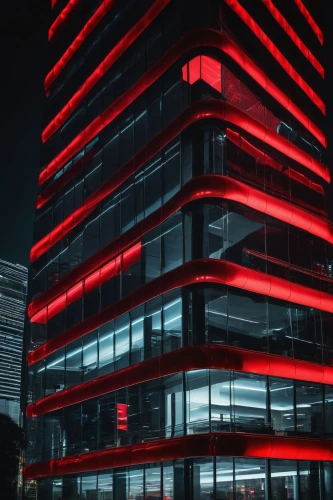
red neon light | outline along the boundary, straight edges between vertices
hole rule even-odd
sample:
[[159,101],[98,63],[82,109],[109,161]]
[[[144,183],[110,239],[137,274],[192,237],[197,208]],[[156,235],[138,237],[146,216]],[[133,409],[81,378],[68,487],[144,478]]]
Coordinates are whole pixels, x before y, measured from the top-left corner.
[[56,5],[57,1],[58,0],[51,0],[51,8],[52,8]]
[[178,59],[192,49],[200,46],[217,48],[227,54],[267,92],[295,117],[299,122],[326,147],[326,138],[320,129],[272,82],[266,76],[231,40],[224,35],[213,30],[203,29],[194,31],[186,35],[172,48],[129,89],[123,94],[100,115],[95,118],[92,122],[71,141],[69,145],[58,154],[41,172],[39,176],[39,182],[41,186],[58,171],[77,153],[117,117],[136,99],[163,75],[165,71],[174,65]]
[[260,163],[269,166],[296,181],[306,186],[324,196],[324,190],[322,186],[310,180],[304,175],[298,172],[290,167],[286,167],[273,159],[268,155],[259,149],[254,146],[238,133],[227,128],[226,131],[226,136],[231,142],[254,158]]
[[324,79],[324,69],[322,65],[302,41],[284,17],[279,11],[273,3],[272,0],[261,0],[274,18],[304,56],[320,74]]
[[42,141],[45,142],[51,137],[60,126],[64,123],[102,77],[112,66],[149,26],[157,17],[164,8],[169,4],[171,0],[156,0],[156,2],[150,7],[146,13],[129,31],[113,48],[103,61],[97,67],[91,74],[84,83],[74,94],[68,102],[46,127],[42,134]]
[[49,90],[50,87],[81,46],[86,39],[91,33],[98,24],[104,17],[113,6],[116,2],[116,0],[102,0],[101,4],[79,33],[77,36],[52,69],[47,75],[45,79],[44,87],[46,91]]
[[212,197],[227,199],[235,201],[304,230],[333,244],[333,231],[330,223],[296,206],[255,189],[229,177],[206,175],[193,178],[173,197],[166,203],[142,221],[117,238],[104,248],[82,263],[50,288],[31,302],[28,308],[28,314],[30,318],[52,301],[56,300],[58,296],[83,279],[92,272],[133,245],[147,233],[159,225],[186,204],[194,200]]
[[48,39],[51,40],[51,39],[65,21],[70,14],[74,8],[79,2],[81,0],[69,0],[68,4],[67,4],[55,20],[51,26],[48,33]]
[[319,27],[301,0],[294,0],[297,6],[304,17],[317,37],[321,45],[323,45],[324,39],[322,30]]
[[85,294],[87,294],[113,277],[128,269],[141,258],[141,241],[134,246],[130,248],[116,258],[103,265],[80,281],[72,286],[62,294],[49,303],[30,318],[32,323],[45,323],[80,298]]
[[273,459],[333,461],[333,446],[331,440],[310,438],[306,439],[302,438],[240,433],[209,433],[203,434],[189,435],[177,438],[165,439],[128,446],[109,449],[65,457],[59,459],[30,464],[24,468],[24,480],[30,480],[45,477],[61,476],[65,474],[71,474],[157,462],[162,462],[166,460],[174,460],[200,456],[208,456],[253,457]]
[[213,283],[230,286],[262,295],[332,313],[333,307],[333,295],[294,283],[281,278],[247,268],[231,262],[213,259],[200,259],[188,262],[162,275],[150,282],[140,287],[119,301],[109,306],[105,309],[67,330],[62,332],[34,350],[28,353],[28,365],[33,364],[106,323],[155,298],[171,290],[199,283]]
[[198,346],[185,347],[106,375],[52,394],[34,403],[27,406],[26,413],[27,418],[33,418],[116,391],[128,387],[181,372],[210,369],[231,370],[274,377],[280,377],[309,382],[333,385],[333,368],[331,367],[270,354],[256,352],[229,346],[217,345],[202,345]]
[[122,404],[118,403],[117,406],[117,428],[118,430],[127,431],[128,427],[127,425],[128,415],[128,408],[126,404]]
[[320,110],[324,115],[326,112],[324,103],[322,100],[292,66],[277,47],[248,13],[240,4],[237,0],[225,0],[226,2],[232,9],[243,21],[259,40],[261,42],[290,77],[305,93],[310,99]]
[[[163,135],[167,143],[193,122],[203,119],[213,118],[222,120],[235,125],[304,166],[324,179],[329,182],[330,175],[327,167],[303,151],[243,112],[226,102],[212,99],[207,101],[199,101],[188,109],[164,129]],[[94,193],[79,207],[46,235],[33,245],[30,254],[31,263],[33,262],[60,240],[97,207],[100,202],[117,188],[134,173],[137,169],[145,164],[148,160],[145,154],[148,148],[144,148],[120,169],[103,185]],[[160,151],[162,144],[157,139],[161,136],[157,136],[149,145],[148,149],[156,154]]]

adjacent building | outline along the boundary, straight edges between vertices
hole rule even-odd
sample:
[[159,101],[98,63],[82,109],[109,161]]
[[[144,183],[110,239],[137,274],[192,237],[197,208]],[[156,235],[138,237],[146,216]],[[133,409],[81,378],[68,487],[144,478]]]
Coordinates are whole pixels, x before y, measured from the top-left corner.
[[26,429],[28,442],[25,471],[25,497],[41,500],[144,500],[288,500],[332,499],[333,488],[333,228],[325,199],[331,173],[325,162],[325,107],[323,89],[321,10],[318,1],[300,0],[53,0],[45,103],[42,156],[31,268],[28,313],[30,324],[26,334]]
[[23,338],[25,315],[27,287],[28,271],[26,267],[0,260],[0,412],[9,415],[18,425],[21,421],[20,405],[21,389],[21,378],[22,356]]

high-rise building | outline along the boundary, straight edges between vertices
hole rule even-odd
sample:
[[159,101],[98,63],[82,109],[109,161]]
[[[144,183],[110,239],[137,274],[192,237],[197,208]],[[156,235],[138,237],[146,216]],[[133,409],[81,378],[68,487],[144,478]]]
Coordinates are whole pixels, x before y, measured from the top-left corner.
[[37,491],[39,500],[107,499],[220,500],[332,500],[333,485],[333,230],[324,196],[331,176],[323,157],[326,146],[323,89],[321,7],[312,0],[53,0],[48,72],[45,81],[46,99],[41,170],[34,243],[31,253],[32,271],[28,313],[31,323],[27,338],[26,426],[28,441],[25,472],[27,497]]
[[18,425],[21,421],[20,416],[21,377],[23,337],[25,314],[28,272],[26,267],[0,260],[0,412],[9,415]]

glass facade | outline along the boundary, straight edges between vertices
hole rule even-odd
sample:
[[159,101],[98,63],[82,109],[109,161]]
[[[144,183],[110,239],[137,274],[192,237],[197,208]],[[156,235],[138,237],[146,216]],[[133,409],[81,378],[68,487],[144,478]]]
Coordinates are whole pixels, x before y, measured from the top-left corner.
[[[39,490],[43,499],[66,500],[86,499],[98,493],[99,497],[109,500],[156,498],[175,500],[186,498],[190,500],[209,500],[213,498],[220,500],[250,500],[254,499],[285,500],[291,499],[309,500],[313,498],[330,499],[332,492],[332,462],[251,459],[220,457],[203,457],[122,468],[89,473],[44,479],[40,481]],[[33,489],[33,484],[26,487]]]
[[331,332],[333,304],[333,234],[324,193],[330,174],[325,164],[321,52],[317,37],[302,10],[284,0],[274,7],[268,2],[168,0],[77,0],[52,0],[48,72],[45,81],[46,98],[41,166],[31,266],[28,314],[30,320],[25,333],[25,391],[27,448],[25,458],[25,494],[27,499],[176,500],[180,499],[251,500],[329,500],[332,495],[332,462],[333,342]]

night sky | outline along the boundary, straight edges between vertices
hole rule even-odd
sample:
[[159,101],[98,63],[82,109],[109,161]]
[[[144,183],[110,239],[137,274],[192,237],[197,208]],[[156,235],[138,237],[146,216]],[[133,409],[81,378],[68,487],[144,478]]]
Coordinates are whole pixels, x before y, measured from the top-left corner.
[[[43,79],[46,69],[47,32],[50,0],[12,0],[8,2],[2,1],[0,23],[0,59],[1,63],[0,90],[0,135],[1,145],[0,184],[0,225],[1,229],[0,246],[0,258],[29,266],[29,253],[32,241],[35,201],[38,190],[37,180],[39,169],[40,141],[43,94]],[[333,0],[317,0],[316,3],[325,5],[323,15],[323,23],[325,39],[326,99],[328,115],[327,132],[330,145],[325,161],[329,166],[333,165],[333,35],[332,31],[333,9]],[[331,198],[333,198],[333,189],[331,188]],[[333,219],[333,208],[330,215]]]

